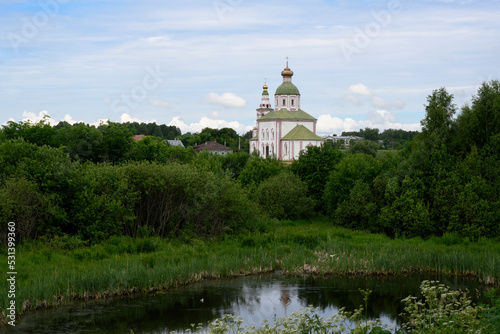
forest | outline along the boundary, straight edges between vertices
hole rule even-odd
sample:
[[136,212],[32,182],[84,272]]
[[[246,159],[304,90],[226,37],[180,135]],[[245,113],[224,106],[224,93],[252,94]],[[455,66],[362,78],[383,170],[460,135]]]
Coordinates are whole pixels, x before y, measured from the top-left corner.
[[[494,80],[482,84],[469,103],[459,109],[445,88],[435,89],[427,99],[421,132],[408,134],[392,130],[379,134],[377,129],[366,129],[356,133],[368,139],[343,150],[327,145],[309,148],[301,153],[300,158],[289,166],[272,159],[263,159],[246,153],[244,142],[248,143],[249,133],[240,139],[232,129],[205,129],[199,134],[181,134],[179,129],[162,125],[104,123],[96,127],[83,124],[51,126],[46,120],[37,123],[23,122],[8,122],[0,132],[0,239],[4,242],[9,220],[16,222],[19,241],[67,236],[92,244],[106,240],[113,236],[156,236],[172,238],[213,237],[251,231],[265,231],[282,219],[306,219],[324,215],[335,225],[369,232],[385,234],[391,238],[406,237],[428,238],[434,236],[451,235],[473,241],[482,238],[499,238],[500,231],[500,82]],[[216,140],[234,148],[241,144],[241,151],[225,157],[197,154],[189,146],[207,140]],[[383,150],[369,139],[391,142],[401,140],[399,150]],[[163,139],[182,139],[187,148],[171,147]],[[139,133],[149,135],[143,140],[133,141],[132,136]]]

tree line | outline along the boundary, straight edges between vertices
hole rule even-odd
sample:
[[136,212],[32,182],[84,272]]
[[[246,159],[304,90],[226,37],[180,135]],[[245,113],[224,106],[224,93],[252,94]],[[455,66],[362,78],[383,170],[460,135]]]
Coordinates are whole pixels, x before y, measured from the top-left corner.
[[[345,151],[327,145],[307,148],[289,167],[279,161],[239,152],[225,157],[197,154],[190,148],[171,147],[161,138],[152,136],[136,142],[131,139],[133,132],[125,125],[109,122],[98,127],[81,124],[51,127],[45,120],[34,124],[9,122],[0,133],[0,234],[4,234],[9,221],[16,222],[20,239],[71,235],[90,242],[98,242],[115,235],[178,237],[217,236],[251,230],[267,230],[280,219],[304,219],[319,215],[327,215],[334,224],[399,237],[429,237],[435,235],[454,234],[462,238],[499,237],[500,207],[500,84],[496,80],[481,86],[469,105],[463,106],[457,117],[452,95],[443,88],[436,90],[428,97],[422,122],[423,130],[398,151],[378,151],[360,142]],[[198,134],[201,138],[226,138],[226,143],[235,136],[230,130],[205,130]]]

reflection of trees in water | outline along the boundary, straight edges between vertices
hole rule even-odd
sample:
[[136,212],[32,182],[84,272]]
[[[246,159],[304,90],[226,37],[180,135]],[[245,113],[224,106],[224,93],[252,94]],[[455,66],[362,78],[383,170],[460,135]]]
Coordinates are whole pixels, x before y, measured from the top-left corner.
[[455,288],[474,287],[474,281],[462,279],[413,275],[409,277],[373,278],[356,277],[300,278],[277,278],[273,276],[254,277],[231,280],[209,281],[158,293],[153,296],[139,296],[79,305],[67,308],[29,314],[26,319],[26,326],[13,329],[12,333],[51,333],[63,333],[93,330],[102,333],[129,332],[131,328],[136,333],[163,333],[167,330],[179,330],[188,328],[191,323],[207,323],[224,314],[231,313],[236,315],[241,314],[243,310],[253,317],[252,321],[260,323],[265,317],[274,314],[275,309],[288,310],[296,298],[302,306],[312,305],[323,310],[344,307],[351,311],[363,304],[362,295],[357,288],[373,290],[369,303],[368,313],[370,317],[388,316],[392,319],[403,310],[400,300],[411,294],[416,295],[422,279],[436,279]]
[[474,289],[479,288],[478,281],[461,277],[450,277],[434,275],[408,275],[410,276],[386,277],[339,277],[317,278],[310,277],[306,278],[304,282],[307,288],[299,289],[297,297],[302,305],[314,305],[324,311],[328,308],[334,307],[338,308],[345,307],[347,311],[351,311],[364,305],[363,296],[358,289],[369,289],[373,291],[369,298],[368,305],[368,316],[371,318],[387,317],[393,321],[400,318],[398,315],[403,312],[403,306],[400,301],[410,295],[421,297],[419,290],[420,285],[423,280],[438,280],[443,283],[450,286],[454,289],[464,288]]

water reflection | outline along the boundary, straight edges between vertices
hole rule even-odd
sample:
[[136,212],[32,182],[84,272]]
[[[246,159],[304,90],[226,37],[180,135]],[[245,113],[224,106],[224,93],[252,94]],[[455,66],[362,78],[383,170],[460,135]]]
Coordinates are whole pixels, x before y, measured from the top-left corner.
[[239,315],[249,324],[259,324],[265,319],[272,320],[274,316],[281,317],[309,305],[321,308],[320,315],[329,316],[337,312],[339,308],[344,307],[351,311],[363,304],[363,297],[357,288],[373,290],[368,307],[369,317],[381,317],[385,323],[395,323],[399,321],[398,314],[402,312],[401,299],[411,294],[417,296],[420,282],[425,279],[436,279],[455,288],[481,289],[477,280],[423,275],[403,277],[366,278],[362,277],[351,278],[339,277],[315,278],[311,277],[299,278],[287,278],[277,275],[267,275],[228,280],[208,281],[147,296],[140,296],[88,303],[80,303],[55,310],[41,311],[30,313],[23,319],[23,323],[13,328],[1,329],[7,333],[52,333],[130,333],[131,328],[135,334],[146,334],[167,333],[188,328],[193,323],[206,323],[227,313]]

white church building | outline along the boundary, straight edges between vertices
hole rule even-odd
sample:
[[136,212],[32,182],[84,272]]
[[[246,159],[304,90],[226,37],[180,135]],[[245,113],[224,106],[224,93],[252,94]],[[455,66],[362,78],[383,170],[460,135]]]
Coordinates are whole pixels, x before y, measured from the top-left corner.
[[257,117],[256,126],[253,130],[253,137],[250,141],[250,153],[256,152],[262,157],[274,157],[280,160],[287,161],[292,161],[298,159],[300,152],[310,146],[321,146],[323,142],[322,138],[316,134],[317,119],[300,109],[301,105],[301,96],[299,90],[292,82],[293,71],[288,67],[288,60],[286,67],[282,72],[283,82],[277,89],[274,96],[274,110],[271,106],[267,83],[263,87],[263,91],[260,106],[257,110]]

